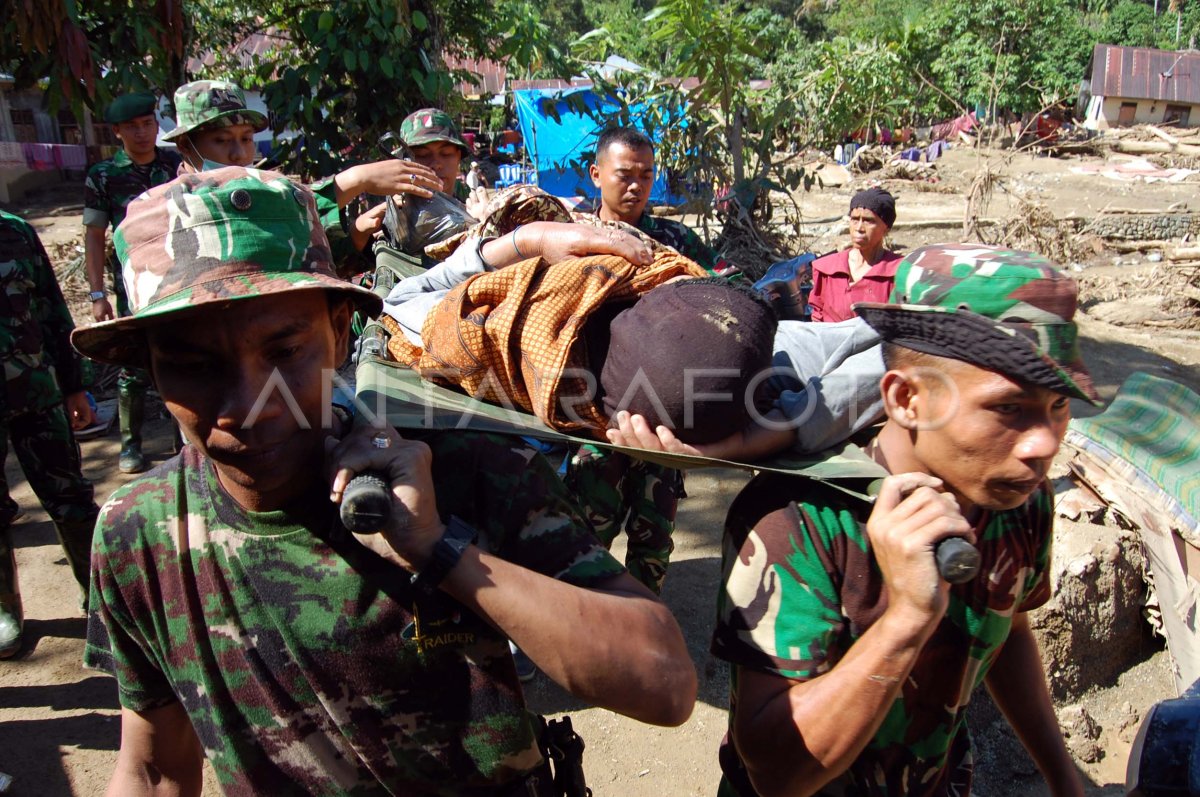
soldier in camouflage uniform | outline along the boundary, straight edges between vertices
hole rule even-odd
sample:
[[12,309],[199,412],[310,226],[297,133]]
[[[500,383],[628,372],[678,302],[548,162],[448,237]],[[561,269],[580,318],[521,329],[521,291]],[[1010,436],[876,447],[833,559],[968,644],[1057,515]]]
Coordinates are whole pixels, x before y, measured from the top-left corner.
[[[697,682],[680,632],[669,612],[619,566],[594,538],[547,463],[519,440],[457,431],[430,434],[421,442],[366,425],[349,433],[328,412],[327,382],[347,343],[352,308],[378,313],[378,296],[336,278],[310,191],[278,174],[232,167],[179,178],[134,202],[116,237],[134,317],[75,331],[75,347],[100,361],[148,363],[161,394],[190,441],[181,454],[116,492],[101,511],[92,557],[92,593],[85,663],[115,675],[122,707],[121,751],[109,794],[130,794],[151,778],[174,793],[200,795],[202,755],[208,756],[227,795],[546,795],[542,758],[505,640],[511,636],[553,678],[584,699],[653,723],[679,724],[690,714]],[[379,535],[349,536],[338,522],[335,504],[353,473],[370,469],[392,481],[392,519]]]
[[[628,538],[626,565],[633,574],[656,593],[660,594],[674,544],[672,538],[679,498],[684,497],[683,474],[679,470],[586,445],[574,453],[568,467],[567,480],[601,539],[610,545],[624,525]],[[712,272],[728,265],[687,226],[672,220],[657,218],[645,212],[654,180],[654,150],[651,140],[634,128],[612,128],[601,134],[597,143],[596,160],[590,167],[591,178],[601,194],[600,220],[628,223],[657,242],[670,246]]]
[[617,128],[606,129],[597,140],[595,160],[588,169],[594,185],[601,193],[601,205],[596,214],[602,219],[630,224],[661,243],[669,246],[713,272],[719,272],[730,266],[715,250],[705,244],[691,228],[677,221],[653,216],[646,211],[655,177],[654,149],[651,140],[643,133],[633,128]]
[[411,150],[416,161],[434,171],[442,182],[439,190],[465,202],[471,195],[471,189],[460,179],[462,158],[471,156],[472,151],[448,113],[432,108],[425,108],[409,114],[401,123],[400,138]]
[[[266,115],[248,107],[243,90],[234,82],[204,79],[183,85],[174,94],[177,127],[163,137],[176,142],[185,159],[184,172],[197,172],[230,165],[250,166],[258,156],[253,136],[268,126]],[[427,198],[442,185],[432,170],[411,161],[389,160],[356,165],[312,185],[321,221],[331,245],[338,273],[348,278],[373,267],[362,254],[371,236],[381,225],[383,204],[352,220],[345,209],[360,194],[410,194]]]
[[[722,795],[817,793],[824,795],[969,795],[973,765],[965,713],[972,691],[983,682],[1057,795],[1082,795],[1082,787],[1056,722],[1028,614],[1050,597],[1052,494],[1046,475],[1070,419],[1069,397],[1098,401],[1076,346],[1076,283],[1039,255],[978,245],[941,245],[914,250],[899,266],[891,304],[858,303],[855,310],[884,337],[887,371],[881,382],[888,420],[866,453],[858,478],[836,485],[793,477],[760,474],[737,497],[728,515],[723,555],[723,582],[712,652],[733,664],[729,735],[722,749]],[[975,578],[953,586],[940,579],[934,558],[935,545],[953,535],[973,541],[982,556]],[[875,500],[859,497],[875,479],[883,479]]]
[[[127,206],[132,199],[150,188],[173,180],[181,160],[176,153],[155,146],[159,130],[156,112],[157,100],[152,93],[140,93],[120,96],[107,108],[105,117],[122,144],[122,149],[111,158],[93,165],[86,176],[83,218],[85,228],[85,261],[93,315],[97,322],[114,318],[114,310],[105,294],[105,270],[109,273],[116,304],[116,316],[125,317],[129,311],[119,264],[113,255],[106,255],[106,230],[110,225],[114,232],[124,218]],[[119,458],[119,470],[124,473],[137,473],[146,469],[147,464],[141,449],[147,375],[141,368],[121,369],[117,382],[122,446]]]
[[[72,572],[86,594],[90,543],[97,512],[92,486],[81,474],[80,453],[71,428],[83,428],[91,414],[86,399],[82,361],[70,346],[69,335],[74,326],[51,265],[31,225],[16,216],[0,211],[0,300],[3,304],[4,325],[0,328],[0,352],[4,365],[5,390],[0,396],[0,468],[6,456],[9,439],[29,483],[53,521]],[[7,658],[19,651],[22,613],[15,562],[9,538],[9,527],[20,512],[0,471],[0,658]]]

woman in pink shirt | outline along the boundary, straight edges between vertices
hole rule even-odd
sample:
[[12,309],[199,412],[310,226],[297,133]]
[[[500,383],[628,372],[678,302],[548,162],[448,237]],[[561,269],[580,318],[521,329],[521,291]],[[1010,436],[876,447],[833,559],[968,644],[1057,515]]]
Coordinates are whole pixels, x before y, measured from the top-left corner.
[[891,292],[896,268],[903,257],[883,248],[883,242],[896,217],[894,197],[884,189],[875,187],[858,192],[850,201],[849,223],[851,242],[850,248],[824,256],[813,262],[813,287],[809,296],[812,321],[835,322],[847,320],[855,316],[852,305],[857,302],[887,302]]

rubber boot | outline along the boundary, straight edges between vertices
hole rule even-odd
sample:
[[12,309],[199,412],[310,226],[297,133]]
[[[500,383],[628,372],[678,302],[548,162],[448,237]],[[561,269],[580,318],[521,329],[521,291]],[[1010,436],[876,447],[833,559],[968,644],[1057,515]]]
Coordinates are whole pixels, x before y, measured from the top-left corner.
[[122,441],[118,467],[120,472],[130,474],[144,472],[148,466],[142,451],[142,437],[141,432],[144,418],[145,392],[126,390],[118,388],[119,418]]
[[12,547],[7,541],[7,530],[0,531],[6,537],[0,544],[0,557],[4,558],[0,565],[0,660],[10,658],[20,651],[22,644],[23,615],[21,599],[17,582],[16,563]]

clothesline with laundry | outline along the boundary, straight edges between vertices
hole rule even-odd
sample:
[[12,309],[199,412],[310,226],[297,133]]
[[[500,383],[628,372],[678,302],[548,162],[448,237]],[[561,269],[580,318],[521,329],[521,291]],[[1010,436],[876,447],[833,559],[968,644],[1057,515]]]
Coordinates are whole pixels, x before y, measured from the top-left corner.
[[63,169],[84,171],[88,167],[87,152],[85,145],[18,142],[0,142],[0,168],[26,168],[36,171],[45,171]]

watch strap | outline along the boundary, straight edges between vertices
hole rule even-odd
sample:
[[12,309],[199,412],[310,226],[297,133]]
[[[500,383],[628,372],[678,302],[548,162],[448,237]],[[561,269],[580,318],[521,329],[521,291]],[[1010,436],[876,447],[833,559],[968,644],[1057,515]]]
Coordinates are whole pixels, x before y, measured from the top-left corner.
[[411,585],[419,594],[427,596],[434,594],[451,569],[459,562],[466,549],[478,539],[478,531],[456,516],[451,516],[442,536],[433,547],[430,559],[422,569],[411,577]]

